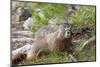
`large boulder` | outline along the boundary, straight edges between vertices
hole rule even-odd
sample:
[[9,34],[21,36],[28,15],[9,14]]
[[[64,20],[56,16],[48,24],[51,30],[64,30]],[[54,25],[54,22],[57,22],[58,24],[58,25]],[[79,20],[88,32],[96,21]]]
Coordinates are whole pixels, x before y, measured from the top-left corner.
[[24,22],[23,26],[25,31],[26,30],[30,30],[32,26],[36,23],[36,19],[34,17],[30,17]]
[[22,13],[21,14],[19,17],[19,21],[24,21],[28,19],[28,18],[32,16],[32,12],[27,8],[22,8],[18,11]]

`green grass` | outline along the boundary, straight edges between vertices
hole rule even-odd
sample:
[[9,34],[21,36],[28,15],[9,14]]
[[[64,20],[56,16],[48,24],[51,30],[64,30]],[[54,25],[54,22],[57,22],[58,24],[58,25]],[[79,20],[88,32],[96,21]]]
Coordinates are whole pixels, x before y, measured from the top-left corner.
[[[65,63],[69,62],[73,62],[72,58],[70,58],[70,56],[65,52],[53,51],[55,52],[50,53],[46,55],[41,56],[41,57],[36,60],[26,61],[24,61],[18,65],[22,65],[35,64],[47,64],[50,63],[48,64],[55,63],[60,63],[67,62]],[[77,61],[75,62],[84,61],[95,61],[96,60],[95,49],[96,49],[94,43],[93,45],[89,46],[91,45],[87,45],[83,50],[78,53],[74,55],[74,57]],[[77,45],[76,44],[76,46],[77,46]]]
[[96,49],[95,44],[87,44],[89,45],[85,46],[85,48],[81,51],[77,54],[79,55],[74,56],[77,58],[77,61],[95,61],[96,59],[96,50],[95,52]]

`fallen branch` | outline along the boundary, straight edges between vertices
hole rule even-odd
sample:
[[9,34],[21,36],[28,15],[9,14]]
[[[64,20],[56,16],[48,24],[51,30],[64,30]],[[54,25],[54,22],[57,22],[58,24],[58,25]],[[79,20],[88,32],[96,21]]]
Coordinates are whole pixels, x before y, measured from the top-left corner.
[[12,64],[16,64],[26,59],[27,57],[28,52],[32,49],[32,45],[28,44],[26,44],[26,45],[22,47],[12,51]]
[[21,53],[25,53],[32,49],[32,45],[28,44],[26,44],[26,45],[22,47],[12,51],[12,54]]
[[69,54],[69,57],[73,60],[71,61],[76,62],[77,61],[73,55]]
[[95,36],[92,37],[84,42],[81,43],[78,49],[78,53],[79,52],[88,44],[95,41]]
[[30,42],[30,41],[34,42],[36,40],[32,38],[28,38],[24,37],[22,38],[14,38],[13,37],[12,42]]
[[13,30],[12,35],[17,37],[20,36],[29,37],[33,37],[33,33],[29,31],[14,31]]

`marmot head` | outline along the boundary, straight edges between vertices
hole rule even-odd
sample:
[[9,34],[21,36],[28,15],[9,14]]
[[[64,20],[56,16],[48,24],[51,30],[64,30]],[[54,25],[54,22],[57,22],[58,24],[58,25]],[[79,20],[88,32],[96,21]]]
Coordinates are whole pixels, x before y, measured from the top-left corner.
[[61,24],[61,26],[59,28],[58,32],[58,36],[56,37],[61,38],[70,38],[71,36],[71,24],[67,23],[65,23]]

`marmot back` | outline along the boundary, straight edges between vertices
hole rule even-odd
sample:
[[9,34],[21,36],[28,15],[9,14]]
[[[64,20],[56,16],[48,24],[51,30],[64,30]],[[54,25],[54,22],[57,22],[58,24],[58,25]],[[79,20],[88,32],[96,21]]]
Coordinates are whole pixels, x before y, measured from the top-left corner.
[[47,25],[42,27],[38,30],[37,31],[35,34],[35,38],[38,39],[43,39],[45,36],[46,35],[49,33],[53,33],[53,32],[57,31],[58,26],[57,25],[49,24]]

